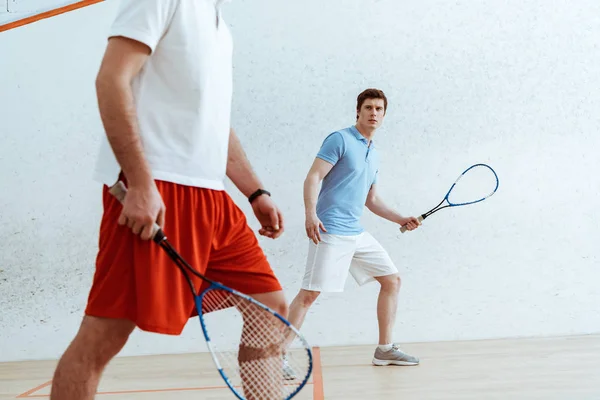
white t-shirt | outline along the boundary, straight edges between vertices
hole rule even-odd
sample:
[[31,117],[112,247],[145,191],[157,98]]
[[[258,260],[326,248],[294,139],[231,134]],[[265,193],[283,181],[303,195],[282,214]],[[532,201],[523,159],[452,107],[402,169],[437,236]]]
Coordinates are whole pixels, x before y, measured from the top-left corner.
[[[144,153],[152,169],[153,178],[181,184],[224,191],[229,137],[232,89],[232,41],[230,33],[220,14],[220,0],[121,0],[118,12],[109,32],[109,36],[122,36],[137,40],[149,46],[152,52],[143,68],[133,82],[133,90]],[[104,134],[94,175],[96,179],[110,186],[117,181],[120,167]]]

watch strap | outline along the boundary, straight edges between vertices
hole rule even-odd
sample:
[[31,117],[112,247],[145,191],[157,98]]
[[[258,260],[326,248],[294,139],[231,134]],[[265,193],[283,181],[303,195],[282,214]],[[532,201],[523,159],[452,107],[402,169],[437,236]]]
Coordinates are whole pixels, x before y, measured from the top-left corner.
[[269,191],[262,189],[258,189],[248,197],[248,201],[251,203],[258,197],[261,195],[265,194],[269,196],[271,196],[271,194]]

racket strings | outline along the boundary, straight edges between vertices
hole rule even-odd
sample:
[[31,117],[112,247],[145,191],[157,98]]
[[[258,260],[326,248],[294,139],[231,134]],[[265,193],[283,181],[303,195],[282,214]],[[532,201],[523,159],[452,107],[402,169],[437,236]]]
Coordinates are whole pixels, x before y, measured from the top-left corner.
[[[203,316],[213,354],[216,357],[231,385],[243,395],[245,399],[259,400],[266,399],[287,399],[304,383],[310,369],[310,359],[305,345],[299,341],[294,331],[278,318],[270,312],[244,298],[220,289],[212,289],[203,295],[202,304]],[[217,336],[212,333],[221,332]],[[295,376],[295,380],[290,372]]]

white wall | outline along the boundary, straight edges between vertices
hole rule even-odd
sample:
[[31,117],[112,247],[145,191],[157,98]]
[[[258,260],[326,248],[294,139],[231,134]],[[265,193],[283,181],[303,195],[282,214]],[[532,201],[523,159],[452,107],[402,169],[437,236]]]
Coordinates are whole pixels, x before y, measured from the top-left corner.
[[[400,342],[593,333],[600,331],[598,274],[600,219],[596,211],[600,189],[598,177],[600,62],[598,4],[595,0],[577,0],[567,3],[538,0],[461,2],[379,0],[281,2],[273,0],[236,0],[227,6],[226,15],[235,36],[235,94],[233,120],[254,166],[285,212],[288,232],[276,242],[261,240],[291,300],[299,287],[307,251],[302,206],[302,180],[322,140],[330,131],[353,124],[356,94],[366,87],[381,87],[391,100],[388,116],[376,139],[382,152],[381,190],[389,203],[405,213],[419,214],[437,203],[460,171],[474,162],[489,162],[500,174],[500,191],[488,201],[469,208],[439,212],[414,233],[401,235],[395,226],[366,213],[364,225],[383,243],[400,268],[403,280],[395,339]],[[0,360],[58,358],[78,328],[93,271],[100,211],[100,186],[90,179],[99,136],[103,134],[97,111],[93,84],[116,3],[113,0],[0,34],[0,165],[2,194],[0,198]],[[309,315],[303,330],[312,344],[325,346],[376,342],[375,310],[377,285],[359,288],[349,280],[346,293],[322,296]],[[167,337],[137,332],[121,354],[138,354],[205,350],[197,320],[192,320],[181,337]],[[245,200],[232,191],[239,204],[249,212]]]
[[8,11],[16,13],[23,12],[29,12],[33,11],[46,10],[52,8],[60,7],[78,2],[83,0],[8,0]]
[[0,0],[0,25],[15,21],[53,9],[79,2],[80,0]]

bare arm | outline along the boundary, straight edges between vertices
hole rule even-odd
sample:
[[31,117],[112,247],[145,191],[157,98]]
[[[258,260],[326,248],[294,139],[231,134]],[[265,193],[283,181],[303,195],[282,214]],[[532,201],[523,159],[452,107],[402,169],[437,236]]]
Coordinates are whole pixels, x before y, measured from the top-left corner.
[[[258,189],[263,188],[261,182],[258,177],[254,172],[250,163],[234,130],[230,128],[230,133],[226,173],[229,178],[244,195],[248,197]],[[275,205],[269,196],[261,195],[256,198],[252,203],[252,207],[255,215],[261,224],[260,234],[267,237],[274,239],[280,236],[284,230],[284,222],[282,213]]]
[[366,207],[372,212],[378,216],[387,220],[398,224],[402,226],[408,224],[410,230],[415,229],[419,225],[417,220],[413,217],[404,217],[385,203],[377,193],[377,189],[376,184],[373,184],[368,194],[366,202]]
[[96,89],[100,115],[109,142],[116,158],[127,180],[129,188],[118,222],[131,228],[134,234],[139,235],[144,240],[150,239],[155,221],[161,228],[164,224],[165,206],[153,179],[150,167],[144,155],[140,138],[136,110],[131,85],[132,80],[142,67],[150,54],[150,49],[140,42],[120,37],[110,38],[96,81]]
[[110,38],[96,81],[96,89],[100,115],[110,144],[117,160],[131,186],[148,185],[152,180],[150,169],[143,153],[139,132],[137,117],[131,86],[131,81],[140,70],[150,54],[149,48],[141,43],[120,37]]
[[320,183],[333,167],[334,166],[330,163],[316,157],[304,181],[304,198],[306,221],[306,228],[307,236],[317,244],[320,240],[320,235],[319,228],[326,232],[326,230],[322,223],[318,218],[316,211],[316,207],[318,195],[318,188]]
[[236,186],[244,195],[246,197],[248,197],[258,189],[262,188],[262,184],[258,177],[254,172],[250,163],[234,130],[230,129],[229,145],[228,150],[228,157],[226,173],[227,175]]
[[366,207],[372,212],[378,216],[392,222],[397,223],[404,219],[404,217],[386,204],[377,193],[376,184],[373,184],[368,194],[366,202]]
[[333,165],[319,158],[316,157],[304,181],[304,195],[305,211],[306,215],[316,214],[316,208],[318,193],[318,187],[320,183],[333,167]]

